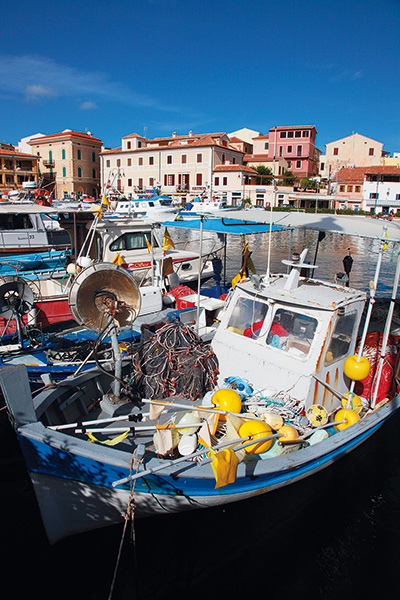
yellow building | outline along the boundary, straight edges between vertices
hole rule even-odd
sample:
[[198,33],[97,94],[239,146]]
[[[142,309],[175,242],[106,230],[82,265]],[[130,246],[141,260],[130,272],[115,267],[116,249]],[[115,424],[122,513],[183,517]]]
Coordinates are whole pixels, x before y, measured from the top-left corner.
[[8,191],[22,188],[24,182],[33,182],[38,186],[38,157],[35,155],[18,152],[9,145],[7,145],[7,149],[0,146],[0,195],[6,195]]
[[62,132],[35,138],[28,141],[33,151],[39,158],[39,167],[44,186],[52,193],[54,198],[60,199],[68,197],[77,198],[84,196],[98,198],[100,193],[100,154],[102,147],[102,141],[89,133],[78,132],[67,129]]

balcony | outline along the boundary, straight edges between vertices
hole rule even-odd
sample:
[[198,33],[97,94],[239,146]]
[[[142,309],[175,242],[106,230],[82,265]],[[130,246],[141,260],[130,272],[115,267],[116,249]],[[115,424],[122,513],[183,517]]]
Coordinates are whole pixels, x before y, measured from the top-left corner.
[[54,160],[43,160],[43,166],[48,168],[52,168],[56,165],[55,164]]

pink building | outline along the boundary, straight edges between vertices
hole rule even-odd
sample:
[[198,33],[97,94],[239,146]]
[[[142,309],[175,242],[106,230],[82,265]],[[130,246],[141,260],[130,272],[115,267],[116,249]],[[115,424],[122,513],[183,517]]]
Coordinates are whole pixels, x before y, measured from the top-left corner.
[[317,132],[316,128],[313,124],[312,126],[278,126],[270,129],[268,139],[268,155],[270,159],[276,159],[285,158],[288,164],[287,169],[300,179],[303,177],[311,177],[316,175],[316,136]]

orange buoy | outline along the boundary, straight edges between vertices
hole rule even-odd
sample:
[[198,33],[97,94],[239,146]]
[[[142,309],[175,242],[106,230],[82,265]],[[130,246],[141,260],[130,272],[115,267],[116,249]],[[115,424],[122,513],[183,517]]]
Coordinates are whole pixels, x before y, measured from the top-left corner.
[[294,426],[293,426],[289,424],[285,425],[278,430],[278,434],[282,434],[282,436],[278,439],[281,441],[293,441],[299,438],[299,434],[297,430]]
[[[251,436],[256,440],[272,434],[272,430],[270,426],[263,421],[249,420],[244,422],[241,426],[239,430],[239,435],[241,438]],[[262,442],[251,445],[244,448],[246,452],[253,454],[259,454],[264,452],[268,450],[271,446],[273,442],[272,437],[270,440],[266,440]]]

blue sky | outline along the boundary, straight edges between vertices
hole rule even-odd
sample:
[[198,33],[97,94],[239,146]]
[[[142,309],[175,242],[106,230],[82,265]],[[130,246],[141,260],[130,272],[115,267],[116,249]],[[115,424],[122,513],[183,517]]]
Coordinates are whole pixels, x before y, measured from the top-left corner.
[[222,131],[229,132],[245,127],[266,133],[275,125],[317,125],[317,145],[323,152],[325,143],[357,132],[384,143],[384,151],[400,151],[399,76],[400,59],[399,34],[400,0],[368,0],[320,2],[230,1],[135,0],[114,2],[75,0],[65,3],[22,0],[3,4],[0,50],[0,141],[16,143],[23,137],[39,132],[49,134],[68,129],[90,131],[108,147],[120,146],[122,136],[135,132],[151,138],[164,135]]

